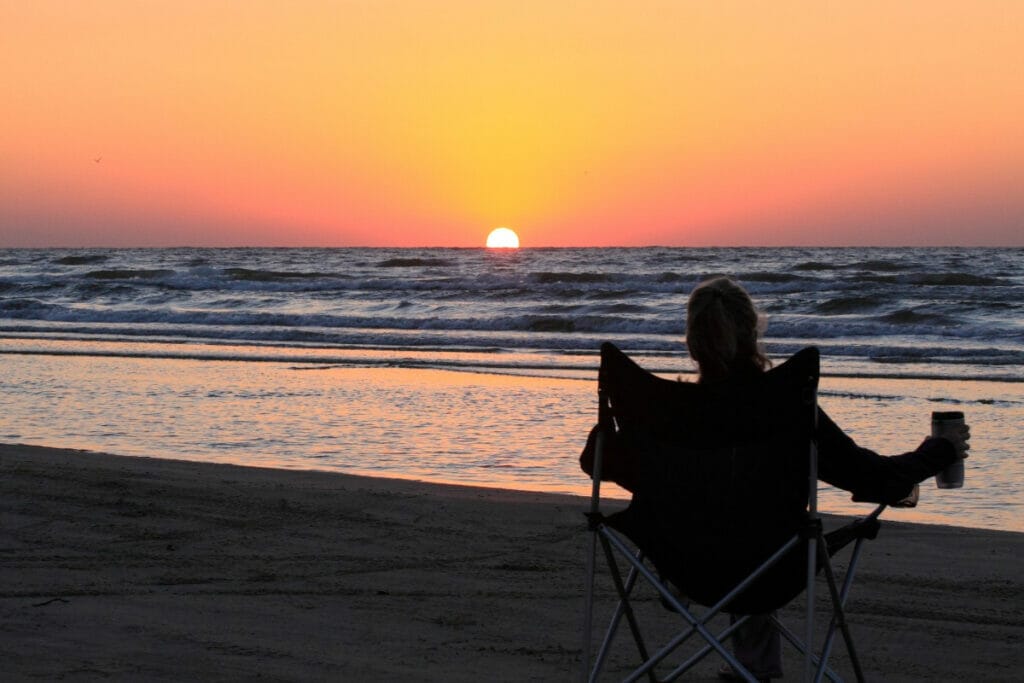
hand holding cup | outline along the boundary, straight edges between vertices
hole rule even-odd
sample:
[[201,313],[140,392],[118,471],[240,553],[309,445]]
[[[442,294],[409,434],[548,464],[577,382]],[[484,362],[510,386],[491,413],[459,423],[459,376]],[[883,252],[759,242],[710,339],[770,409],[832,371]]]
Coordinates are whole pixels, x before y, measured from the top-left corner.
[[957,460],[944,470],[936,475],[936,483],[939,488],[959,488],[963,486],[964,480],[964,460],[970,447],[970,427],[965,423],[963,413],[958,410],[948,412],[932,412],[932,436],[944,438],[952,444],[958,456]]

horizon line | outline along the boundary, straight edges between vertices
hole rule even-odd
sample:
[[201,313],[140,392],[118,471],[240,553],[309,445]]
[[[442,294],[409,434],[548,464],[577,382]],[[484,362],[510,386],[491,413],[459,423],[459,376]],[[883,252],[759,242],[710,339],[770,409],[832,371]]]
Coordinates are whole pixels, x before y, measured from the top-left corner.
[[586,249],[942,249],[959,248],[982,249],[1024,249],[1024,244],[981,244],[959,243],[935,244],[842,244],[822,245],[800,244],[728,244],[676,245],[655,243],[643,245],[532,245],[509,248],[498,248],[483,246],[423,245],[392,246],[384,245],[262,245],[241,244],[221,245],[178,244],[160,245],[116,245],[106,244],[86,245],[0,246],[1,249],[22,250],[78,249],[83,250],[110,249],[114,250],[173,249],[340,249],[422,249],[485,250],[499,252],[513,252],[523,250]]

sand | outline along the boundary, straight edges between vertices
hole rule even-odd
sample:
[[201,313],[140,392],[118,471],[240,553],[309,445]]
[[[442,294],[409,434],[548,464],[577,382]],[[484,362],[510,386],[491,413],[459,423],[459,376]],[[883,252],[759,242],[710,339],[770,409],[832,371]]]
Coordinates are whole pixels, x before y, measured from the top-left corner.
[[[310,472],[262,469],[19,446],[0,446],[0,677],[4,680],[141,680],[564,681],[578,678],[584,557],[587,543],[580,498]],[[1024,534],[887,522],[864,558],[848,611],[870,681],[1024,680]],[[638,601],[656,631],[678,623],[645,590]],[[611,660],[611,681],[633,660],[625,638]],[[602,580],[596,621],[601,622],[613,606],[609,583]],[[709,660],[684,680],[711,681],[720,662]],[[788,680],[797,680],[801,669],[796,654],[787,651]],[[800,625],[798,602],[782,614],[797,629]],[[835,664],[852,678],[841,656]]]

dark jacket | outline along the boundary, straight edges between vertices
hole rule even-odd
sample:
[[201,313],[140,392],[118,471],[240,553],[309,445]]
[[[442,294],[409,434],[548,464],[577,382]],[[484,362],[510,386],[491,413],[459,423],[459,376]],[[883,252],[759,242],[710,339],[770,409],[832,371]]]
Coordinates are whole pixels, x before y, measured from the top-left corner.
[[[836,425],[826,413],[819,408],[817,437],[818,451],[818,477],[829,484],[852,492],[854,501],[882,503],[894,503],[908,496],[916,484],[944,469],[958,457],[952,444],[944,438],[927,438],[914,451],[896,456],[884,456],[858,445]],[[634,491],[638,480],[635,462],[613,436],[608,439],[603,457],[601,479],[615,482],[627,490]],[[593,462],[598,426],[591,431],[580,459],[581,468],[589,475],[593,475]]]

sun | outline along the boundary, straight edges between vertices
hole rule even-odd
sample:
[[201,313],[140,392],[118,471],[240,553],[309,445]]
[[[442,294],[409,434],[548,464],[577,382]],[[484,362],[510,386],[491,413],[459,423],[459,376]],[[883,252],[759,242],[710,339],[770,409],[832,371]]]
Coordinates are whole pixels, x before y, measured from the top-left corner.
[[515,249],[520,247],[518,235],[512,230],[505,227],[500,227],[491,231],[487,237],[486,244],[486,248],[506,248]]

